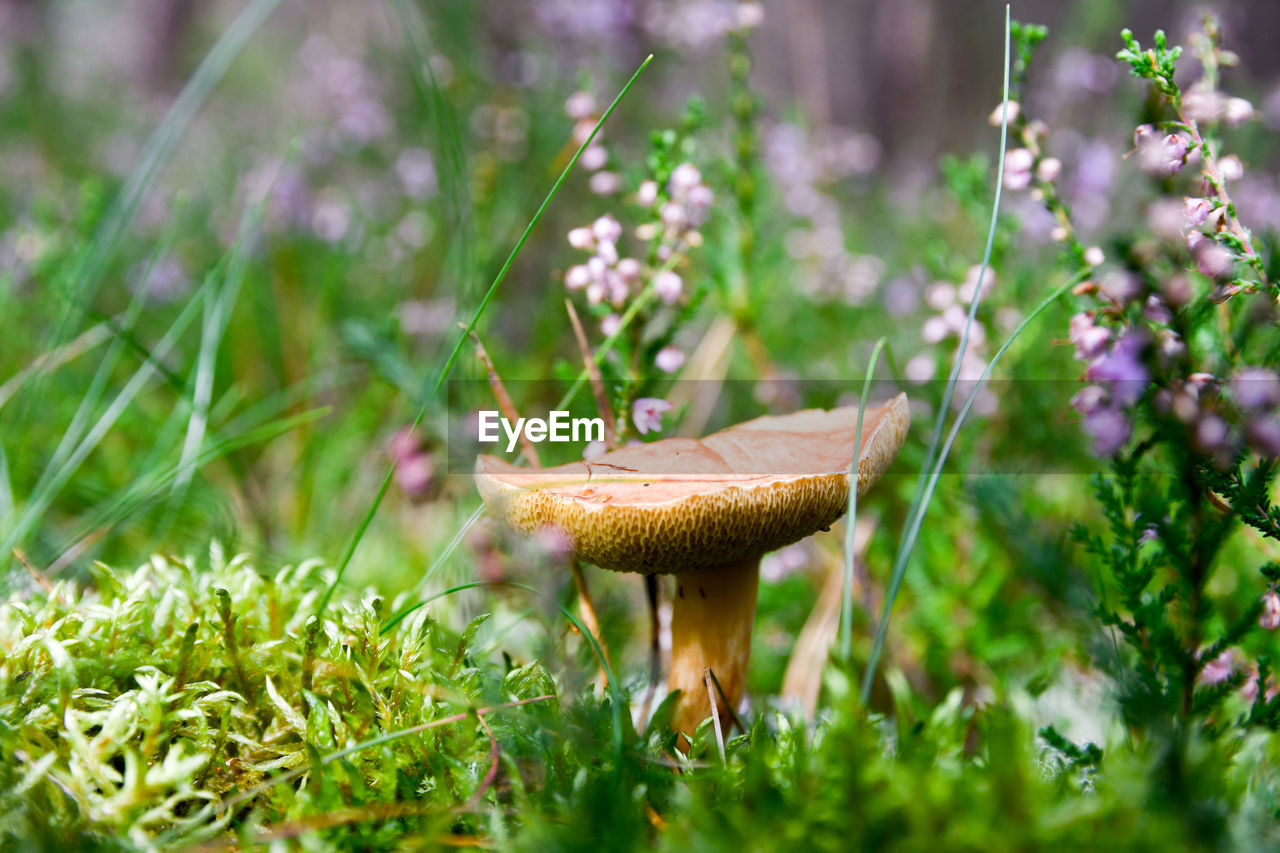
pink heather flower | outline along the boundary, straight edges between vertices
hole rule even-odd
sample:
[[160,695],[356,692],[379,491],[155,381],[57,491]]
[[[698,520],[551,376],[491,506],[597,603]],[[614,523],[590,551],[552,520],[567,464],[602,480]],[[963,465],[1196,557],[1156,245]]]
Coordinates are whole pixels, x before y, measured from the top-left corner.
[[751,30],[760,26],[764,19],[764,10],[762,4],[755,2],[740,2],[735,9],[735,22],[738,29],[743,30]]
[[1196,84],[1183,94],[1183,105],[1186,116],[1194,121],[1203,123],[1216,121],[1222,116],[1226,105],[1226,100],[1222,94],[1202,84]]
[[1206,239],[1197,244],[1193,250],[1193,256],[1198,270],[1205,276],[1216,279],[1228,278],[1234,266],[1234,257],[1228,249],[1214,241]]
[[1243,177],[1245,171],[1243,163],[1237,155],[1232,154],[1219,159],[1218,165],[1221,176],[1224,181],[1233,181],[1238,180]]
[[1207,414],[1198,421],[1195,428],[1195,442],[1200,449],[1209,452],[1217,450],[1224,446],[1229,436],[1229,428],[1225,421],[1216,415]]
[[1259,416],[1251,420],[1246,427],[1246,437],[1251,447],[1261,455],[1270,458],[1280,458],[1280,420],[1273,416]]
[[682,163],[673,170],[668,184],[673,196],[683,196],[701,183],[701,174],[698,168],[690,163]]
[[1262,598],[1262,612],[1259,618],[1259,626],[1266,630],[1274,630],[1280,626],[1280,597],[1275,590],[1269,590]]
[[684,205],[675,201],[667,201],[661,206],[659,214],[660,218],[664,225],[671,227],[679,227],[685,224],[688,220],[688,215]]
[[1155,177],[1171,177],[1179,173],[1186,159],[1189,141],[1186,136],[1180,133],[1173,133],[1158,139],[1153,135],[1145,136],[1138,146],[1139,164],[1142,170]]
[[1088,385],[1070,398],[1070,405],[1083,415],[1088,415],[1099,410],[1106,403],[1108,395],[1105,389],[1097,385]]
[[1061,175],[1063,164],[1058,158],[1049,157],[1041,160],[1036,169],[1036,175],[1042,182],[1051,183]]
[[564,110],[567,116],[576,121],[581,121],[589,118],[594,114],[596,107],[596,100],[590,93],[583,91],[577,91],[570,95],[564,105]]
[[618,192],[622,185],[621,179],[616,173],[608,171],[601,171],[592,175],[588,182],[588,187],[593,194],[604,196]]
[[1110,339],[1111,333],[1109,329],[1096,325],[1091,314],[1082,312],[1073,316],[1070,321],[1069,339],[1076,347],[1076,359],[1082,361],[1090,361],[1102,354],[1107,343]]
[[685,362],[685,354],[680,348],[673,345],[670,345],[663,348],[656,354],[655,361],[655,365],[661,370],[666,373],[675,373],[682,367]]
[[425,497],[434,482],[435,467],[431,457],[423,452],[395,462],[395,477],[398,487],[412,500],[419,500]]
[[1011,190],[1023,189],[1030,185],[1032,176],[1031,171],[1034,161],[1034,154],[1027,148],[1017,148],[1007,152],[1005,157],[1004,174],[1004,186]]
[[1132,434],[1132,424],[1123,413],[1109,408],[1100,408],[1087,414],[1084,419],[1084,427],[1093,440],[1093,448],[1096,454],[1103,457],[1114,456],[1128,441]]
[[1085,249],[1083,257],[1084,261],[1091,266],[1096,267],[1102,265],[1105,260],[1105,254],[1101,248],[1097,246],[1091,246]]
[[595,241],[591,229],[586,227],[580,227],[572,229],[568,233],[568,241],[572,248],[584,251],[589,251],[593,249]]
[[1248,100],[1237,97],[1229,98],[1224,107],[1224,119],[1231,126],[1238,126],[1253,117],[1255,113],[1253,106]]
[[606,163],[608,159],[608,154],[604,147],[594,142],[582,152],[578,162],[585,170],[593,172],[603,167]]
[[686,199],[689,206],[695,210],[704,211],[712,206],[714,199],[714,194],[712,190],[705,185],[700,184],[691,188],[687,194]]
[[1183,211],[1185,221],[1188,226],[1195,228],[1203,224],[1214,208],[1214,203],[1206,198],[1199,198],[1185,197]]
[[632,417],[634,423],[641,436],[651,432],[660,432],[662,428],[661,415],[673,408],[672,404],[661,398],[637,398],[634,403]]
[[928,287],[925,292],[925,303],[935,311],[942,311],[956,301],[956,288],[948,282],[939,281]]
[[1166,324],[1170,323],[1172,319],[1172,314],[1168,307],[1158,294],[1150,294],[1144,304],[1143,316],[1154,323]]
[[597,257],[605,264],[609,266],[616,264],[619,258],[615,243],[613,241],[601,239],[597,242],[596,253]]
[[[990,125],[997,127],[1001,126],[1005,117],[1005,104],[1003,103],[996,107],[988,117],[988,121]],[[1009,101],[1007,107],[1007,119],[1011,125],[1017,118],[1020,112],[1020,104],[1016,101]]]
[[656,294],[667,304],[671,304],[677,301],[681,295],[683,288],[682,278],[672,270],[665,270],[654,276],[653,285]]
[[1280,404],[1280,378],[1273,370],[1257,367],[1246,367],[1235,373],[1230,382],[1231,389],[1238,405],[1247,410],[1254,411],[1270,411]]
[[621,280],[625,283],[634,283],[639,277],[642,268],[640,262],[633,258],[621,258],[615,266],[615,271]]
[[[952,304],[943,311],[940,316],[948,332],[950,332],[958,336],[962,334],[968,319],[968,313],[958,304]],[[976,321],[973,328],[978,328],[978,324]]]
[[614,244],[622,237],[623,229],[619,222],[613,217],[607,214],[598,218],[591,226],[592,233],[597,240]]
[[1116,399],[1124,406],[1132,405],[1141,395],[1150,379],[1150,374],[1140,357],[1147,346],[1148,338],[1140,332],[1131,331],[1118,341],[1111,351],[1091,364],[1085,372],[1085,378],[1090,381],[1110,382]]
[[1142,283],[1135,275],[1127,271],[1115,270],[1108,273],[1099,280],[1098,284],[1101,292],[1116,303],[1121,305],[1125,305],[1140,297],[1142,290]]
[[600,328],[603,335],[610,337],[614,336],[621,329],[621,316],[616,314],[610,314],[603,318],[600,324]]
[[928,344],[935,344],[943,340],[947,334],[947,325],[944,319],[940,316],[932,316],[926,320],[922,326],[921,331],[922,340]]
[[1200,673],[1199,682],[1204,685],[1209,686],[1226,681],[1231,675],[1234,669],[1233,660],[1234,656],[1230,650],[1226,650],[1218,656],[1204,665]]
[[606,283],[602,280],[593,280],[588,286],[586,290],[587,301],[591,305],[598,305],[603,302],[608,293]]
[[584,265],[575,265],[566,272],[564,280],[567,289],[573,291],[582,289],[588,286],[592,280],[592,276],[590,270]]
[[583,459],[588,460],[597,458],[605,454],[606,450],[605,444],[602,440],[590,441],[584,448],[583,453]]
[[640,184],[636,194],[636,203],[644,207],[650,207],[656,203],[658,195],[658,184],[652,180],[646,180]]
[[908,381],[918,384],[922,384],[932,379],[936,373],[936,362],[933,356],[927,353],[919,353],[908,361],[904,367],[904,373]]

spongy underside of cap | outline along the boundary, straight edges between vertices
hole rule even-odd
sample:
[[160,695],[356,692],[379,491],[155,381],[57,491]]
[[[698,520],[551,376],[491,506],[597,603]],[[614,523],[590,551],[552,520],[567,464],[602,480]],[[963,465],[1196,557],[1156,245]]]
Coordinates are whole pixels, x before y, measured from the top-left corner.
[[672,439],[615,451],[593,461],[537,470],[517,467],[490,456],[477,460],[477,485],[485,502],[511,526],[526,535],[551,526],[567,536],[580,559],[611,570],[647,573],[680,573],[749,559],[799,540],[835,522],[847,509],[850,479],[845,470],[858,443],[858,487],[861,494],[884,473],[904,441],[909,421],[905,394],[865,412],[861,441],[856,440],[856,406],[829,411],[811,410],[750,421],[700,440]]

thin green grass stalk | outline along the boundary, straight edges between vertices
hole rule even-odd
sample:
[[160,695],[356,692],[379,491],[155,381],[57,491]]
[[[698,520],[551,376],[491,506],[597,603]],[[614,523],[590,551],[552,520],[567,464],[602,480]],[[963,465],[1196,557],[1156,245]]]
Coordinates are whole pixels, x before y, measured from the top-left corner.
[[61,320],[46,351],[56,349],[72,336],[72,328],[87,309],[123,236],[133,221],[139,207],[194,119],[235,59],[278,5],[281,0],[252,0],[220,36],[190,78],[162,121],[147,140],[136,163],[108,208],[101,222],[72,271],[63,297],[66,303]]
[[[125,491],[88,515],[80,531],[63,550],[75,548],[97,529],[118,524],[134,513],[161,490],[171,485],[185,468],[180,460],[162,469],[154,468],[134,480]],[[189,463],[199,469],[239,449],[268,441],[325,416],[330,411],[327,405],[252,427],[238,433],[233,432],[215,442],[206,442]]]
[[[910,556],[922,525],[923,519],[950,450],[968,413],[993,370],[1005,353],[1031,322],[1078,283],[1086,277],[1088,271],[1078,273],[1059,286],[1028,315],[1010,335],[989,362],[964,402],[942,446],[939,458],[929,475],[924,490],[922,510],[908,518],[904,549],[899,552]],[[900,582],[902,576],[895,571],[894,580]],[[876,637],[882,646],[883,640],[879,630]],[[896,594],[897,585],[893,585],[890,594]],[[872,646],[874,655],[877,647]],[[869,665],[876,660],[873,656]]]
[[177,342],[193,320],[205,297],[203,291],[190,301],[170,327],[155,349],[154,358],[143,363],[102,413],[92,428],[74,444],[74,448],[49,465],[17,521],[0,542],[0,565],[8,565],[7,555],[34,529],[57,494],[75,473],[88,455],[93,451],[144,387],[156,371],[155,363],[164,357]]
[[251,247],[258,237],[267,199],[274,184],[273,180],[261,197],[252,204],[246,213],[239,234],[228,252],[229,256],[220,289],[205,302],[204,322],[191,391],[192,404],[181,454],[180,472],[172,487],[172,493],[179,501],[186,490],[196,469],[192,463],[204,441],[208,426],[217,356],[230,321],[230,317],[248,270]]
[[438,83],[431,61],[431,52],[426,43],[426,28],[415,5],[402,0],[389,0],[397,18],[407,53],[412,60],[409,64],[410,77],[416,93],[431,115],[442,167],[438,170],[441,196],[448,204],[450,215],[450,243],[448,253],[456,258],[454,279],[462,286],[458,305],[471,296],[473,277],[477,269],[477,259],[473,204],[470,196],[466,152],[456,114]]
[[858,503],[858,472],[860,457],[862,429],[872,381],[880,354],[888,345],[887,338],[881,337],[874,346],[865,376],[859,406],[855,433],[856,437],[851,466],[851,479],[845,533],[842,602],[840,628],[841,636],[840,653],[843,661],[851,660],[852,644],[853,578],[856,516]]
[[945,459],[938,459],[938,449],[957,382],[963,355],[967,348],[970,333],[982,295],[982,287],[992,254],[1003,188],[1003,172],[1008,132],[1008,112],[1010,81],[1011,7],[1006,4],[1002,114],[996,189],[983,259],[965,324],[931,435],[925,459],[899,543],[874,640],[861,688],[861,699],[864,704],[869,700],[874,676],[887,634],[892,608],[905,573],[911,550],[907,543],[908,531],[915,520],[923,517],[928,505],[926,494],[926,472]]
[[[469,338],[527,240],[585,149],[594,139],[600,129],[635,83],[639,76],[654,59],[651,53],[640,65],[600,117],[590,133],[564,168],[529,222],[484,295],[468,323],[462,331],[450,355],[440,370],[429,396],[422,403],[410,429],[415,430],[424,418],[429,407],[438,394],[457,360],[462,348]],[[334,579],[318,603],[316,614],[321,615],[327,607],[350,561],[382,502],[393,478],[395,469],[393,463],[388,469],[374,498],[352,537],[337,566]]]

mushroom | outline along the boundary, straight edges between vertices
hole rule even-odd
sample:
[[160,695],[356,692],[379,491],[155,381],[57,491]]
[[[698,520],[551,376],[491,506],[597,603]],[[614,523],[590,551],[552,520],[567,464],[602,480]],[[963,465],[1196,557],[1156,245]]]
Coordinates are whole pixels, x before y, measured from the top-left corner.
[[[668,689],[683,691],[672,723],[679,732],[690,733],[711,713],[705,672],[709,666],[727,701],[717,708],[725,725],[744,689],[756,603],[759,557],[829,526],[847,511],[859,407],[853,406],[826,411],[816,409],[750,420],[699,440],[673,438],[616,450],[595,459],[533,471],[488,455],[477,458],[477,488],[489,508],[526,536],[550,525],[566,534],[577,557],[606,569],[627,572],[676,574]],[[857,487],[860,495],[881,477],[903,444],[909,423],[906,395],[865,411],[857,461]]]

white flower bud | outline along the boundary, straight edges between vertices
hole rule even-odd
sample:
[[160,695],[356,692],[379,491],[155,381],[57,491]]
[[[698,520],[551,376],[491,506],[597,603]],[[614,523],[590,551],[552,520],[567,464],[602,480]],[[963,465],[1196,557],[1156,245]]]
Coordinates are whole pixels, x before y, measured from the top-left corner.
[[669,186],[673,195],[682,196],[701,183],[701,174],[697,167],[690,163],[683,163],[674,169],[671,175]]
[[636,203],[644,207],[650,207],[656,203],[658,195],[658,184],[652,180],[646,180],[640,184],[636,194]]
[[574,291],[582,289],[586,287],[591,283],[592,279],[591,273],[585,265],[575,265],[568,270],[565,275],[564,281],[567,288]]
[[[995,108],[989,116],[988,121],[990,125],[997,127],[1001,126],[1003,122],[1005,110],[1005,105],[1002,103]],[[1017,119],[1020,113],[1020,104],[1016,101],[1008,101],[1008,121],[1011,125]]]
[[623,232],[622,227],[616,219],[608,214],[597,219],[591,227],[592,233],[596,239],[605,242],[616,244],[621,237]]
[[586,227],[579,227],[571,230],[568,234],[568,242],[573,248],[585,251],[590,251],[594,246],[594,238],[591,229]]
[[683,290],[683,283],[681,277],[672,270],[664,270],[654,277],[653,284],[655,293],[667,304],[671,304],[678,300]]

